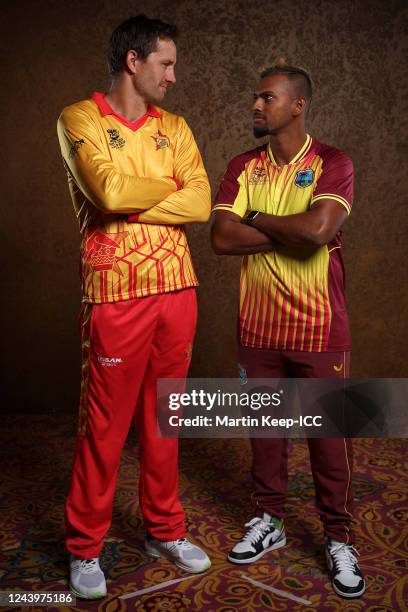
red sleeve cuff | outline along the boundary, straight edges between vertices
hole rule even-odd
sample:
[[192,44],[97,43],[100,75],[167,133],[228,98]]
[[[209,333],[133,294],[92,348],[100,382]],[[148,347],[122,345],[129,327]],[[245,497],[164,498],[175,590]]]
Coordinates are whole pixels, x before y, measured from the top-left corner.
[[128,223],[134,223],[139,222],[139,217],[140,213],[136,213],[134,214],[128,215],[127,219]]
[[183,187],[182,183],[175,177],[173,176],[172,178],[176,184],[177,190],[178,191],[182,189]]

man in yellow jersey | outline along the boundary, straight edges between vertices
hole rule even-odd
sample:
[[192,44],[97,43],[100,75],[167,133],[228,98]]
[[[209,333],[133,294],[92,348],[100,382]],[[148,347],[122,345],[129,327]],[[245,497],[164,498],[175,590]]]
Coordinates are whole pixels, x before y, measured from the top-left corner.
[[[305,121],[312,94],[311,79],[304,70],[281,62],[263,72],[254,96],[253,115],[255,137],[269,136],[269,143],[234,158],[228,166],[216,198],[212,237],[214,250],[219,254],[242,255],[239,327],[239,361],[242,376],[256,378],[344,378],[349,376],[350,338],[344,291],[344,271],[341,253],[341,226],[351,210],[353,195],[353,168],[351,160],[341,151],[319,142],[306,133]],[[352,448],[350,439],[309,438],[308,442],[316,495],[316,504],[324,526],[326,555],[334,590],[345,598],[361,596],[365,589],[365,582],[358,566],[351,527],[353,499],[351,484]],[[241,541],[231,551],[228,558],[233,563],[252,563],[269,551],[285,546],[286,540],[283,521],[287,482],[288,439],[251,439],[253,455],[252,473],[255,491],[256,515],[247,525],[249,529]]]
[[105,577],[99,565],[98,556],[111,521],[113,499],[121,452],[133,419],[138,431],[140,451],[140,477],[139,498],[147,532],[145,547],[149,556],[167,558],[188,572],[202,572],[210,567],[210,560],[202,550],[185,539],[185,514],[178,497],[178,440],[157,437],[156,380],[161,377],[185,378],[189,367],[196,324],[196,279],[183,224],[207,221],[210,210],[210,188],[201,157],[191,131],[183,118],[157,107],[175,81],[176,45],[177,30],[175,26],[139,15],[129,19],[116,28],[111,37],[108,58],[112,81],[109,94],[95,92],[91,98],[64,108],[58,122],[58,135],[71,194],[82,237],[81,270],[83,305],[81,314],[82,370],[79,429],[71,485],[66,504],[67,548],[71,555],[70,588],[80,597],[92,599],[106,595]]

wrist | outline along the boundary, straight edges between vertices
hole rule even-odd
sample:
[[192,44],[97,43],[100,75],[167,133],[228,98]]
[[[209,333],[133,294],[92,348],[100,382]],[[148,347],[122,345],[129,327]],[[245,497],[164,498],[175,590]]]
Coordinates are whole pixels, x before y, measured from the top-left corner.
[[256,210],[252,210],[245,214],[242,221],[247,225],[252,226],[261,213],[261,212]]

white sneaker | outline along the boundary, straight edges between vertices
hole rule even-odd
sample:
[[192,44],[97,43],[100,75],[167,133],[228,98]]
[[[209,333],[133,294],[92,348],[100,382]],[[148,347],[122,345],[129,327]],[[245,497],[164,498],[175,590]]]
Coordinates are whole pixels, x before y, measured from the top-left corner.
[[278,519],[264,512],[262,517],[255,517],[244,526],[249,527],[249,529],[243,537],[233,548],[228,556],[228,560],[234,563],[243,564],[254,562],[261,558],[267,552],[283,547],[286,543],[286,538],[283,524],[283,520]]
[[105,577],[100,567],[98,558],[87,559],[85,560],[77,559],[71,554],[70,565],[70,589],[73,594],[80,598],[89,599],[95,599],[105,597],[107,592]]
[[191,573],[200,573],[205,571],[211,567],[211,561],[204,551],[184,538],[167,542],[148,537],[145,541],[145,550],[151,556],[157,558],[163,557],[173,562],[179,567],[184,570]]
[[331,576],[333,589],[337,594],[346,598],[352,598],[361,596],[365,590],[365,582],[362,574],[359,568],[356,556],[358,553],[353,546],[333,540],[327,539],[325,549],[327,563]]

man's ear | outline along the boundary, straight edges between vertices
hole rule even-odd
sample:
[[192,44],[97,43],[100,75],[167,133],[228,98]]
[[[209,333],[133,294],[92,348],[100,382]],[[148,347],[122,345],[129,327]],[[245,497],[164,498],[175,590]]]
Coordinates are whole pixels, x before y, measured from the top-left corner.
[[140,61],[139,57],[137,52],[133,50],[129,50],[126,55],[125,60],[125,65],[127,69],[131,74],[135,74],[137,71],[138,65]]
[[294,116],[298,116],[303,113],[306,109],[306,99],[302,97],[295,99],[294,108]]

